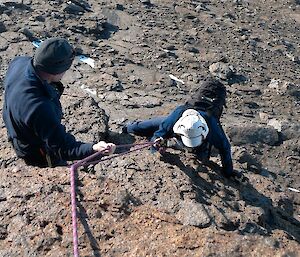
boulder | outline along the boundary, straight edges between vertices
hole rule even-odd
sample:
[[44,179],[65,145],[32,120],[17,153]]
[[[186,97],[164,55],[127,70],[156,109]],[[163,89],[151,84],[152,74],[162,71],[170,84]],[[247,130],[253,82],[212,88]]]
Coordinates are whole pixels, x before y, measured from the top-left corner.
[[276,145],[279,141],[279,136],[277,130],[272,127],[259,125],[249,124],[251,125],[234,125],[227,128],[226,131],[230,139],[230,142],[234,145],[253,144],[257,143],[261,143],[271,145]]
[[278,119],[274,118],[269,120],[267,125],[274,128],[275,129],[281,134],[283,140],[288,140],[294,138],[299,138],[300,128],[300,123],[298,122],[294,122],[287,119]]

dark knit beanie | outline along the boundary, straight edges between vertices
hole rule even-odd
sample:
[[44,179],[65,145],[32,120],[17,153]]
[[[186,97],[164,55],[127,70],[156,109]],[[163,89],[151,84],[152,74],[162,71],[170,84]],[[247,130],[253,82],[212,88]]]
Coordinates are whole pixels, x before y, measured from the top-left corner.
[[68,42],[67,40],[60,38],[51,38],[44,41],[37,49],[34,56],[33,63],[34,67],[38,70],[52,74],[59,74],[64,72],[68,70],[71,66],[75,56],[75,52],[72,46]]

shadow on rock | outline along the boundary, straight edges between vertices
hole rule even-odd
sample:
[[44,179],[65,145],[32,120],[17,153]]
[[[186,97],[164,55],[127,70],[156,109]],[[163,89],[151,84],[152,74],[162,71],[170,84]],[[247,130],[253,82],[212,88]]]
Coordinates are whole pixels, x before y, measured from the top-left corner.
[[15,9],[25,10],[28,11],[32,11],[32,8],[29,6],[25,4],[21,3],[17,3],[12,1],[13,2],[10,2],[4,3],[5,6],[14,8]]
[[134,136],[130,135],[131,134],[121,133],[122,134],[113,131],[109,131],[108,134],[108,141],[113,143],[117,145],[132,144],[136,141]]
[[[258,220],[258,225],[265,229],[270,235],[274,229],[279,229],[285,231],[290,238],[300,242],[300,222],[293,217],[293,206],[291,201],[287,199],[280,200],[278,203],[278,206],[274,206],[271,199],[265,196],[259,192],[250,184],[245,187],[238,187],[240,192],[240,197],[244,200],[246,204],[257,207],[261,208],[262,212]],[[246,232],[255,233],[256,228],[249,228],[245,227],[242,232]]]
[[[97,257],[101,257],[100,251],[100,247],[96,239],[93,234],[87,221],[88,214],[83,206],[80,201],[77,201],[78,213],[78,217],[84,228],[85,233],[90,243],[91,248],[93,251],[93,256]],[[78,186],[79,183],[78,172],[75,179],[77,183],[76,191],[78,195],[83,195]]]
[[[223,177],[221,173],[221,167],[217,164],[211,161],[200,163],[196,170],[190,164],[184,164],[176,154],[167,152],[161,157],[162,161],[175,165],[189,177],[192,183],[196,195],[195,200],[200,204],[204,205],[207,216],[211,219],[211,223],[227,231],[232,231],[237,230],[243,234],[252,233],[250,234],[271,235],[272,231],[277,229],[285,231],[290,238],[300,242],[300,222],[293,217],[293,209],[291,201],[286,199],[278,201],[278,206],[274,206],[272,200],[261,193],[249,183],[244,185]],[[209,172],[208,168],[216,172]],[[217,210],[217,213],[213,213],[213,209]],[[244,206],[239,206],[242,202]],[[212,206],[215,208],[210,208]]]
[[241,83],[246,82],[248,80],[246,76],[239,74],[234,74],[227,80],[229,81],[227,81],[229,85]]
[[100,38],[103,39],[109,39],[111,36],[113,34],[119,30],[119,27],[112,24],[108,22],[104,22],[106,23],[103,23],[103,32],[102,30]]

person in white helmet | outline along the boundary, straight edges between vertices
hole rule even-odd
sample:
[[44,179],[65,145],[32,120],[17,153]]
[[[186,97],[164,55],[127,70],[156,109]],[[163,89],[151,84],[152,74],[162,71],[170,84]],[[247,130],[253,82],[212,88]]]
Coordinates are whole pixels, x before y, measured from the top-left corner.
[[183,146],[191,149],[200,160],[209,159],[210,155],[211,145],[218,149],[221,157],[222,166],[222,170],[225,177],[229,178],[231,177],[239,180],[242,176],[241,173],[234,171],[231,155],[231,146],[217,118],[213,115],[209,115],[208,112],[196,110],[190,107],[190,105],[186,104],[178,107],[167,117],[158,117],[143,121],[139,121],[131,123],[123,127],[123,133],[129,133],[141,136],[145,136],[151,138],[151,140],[155,142],[154,146],[158,149],[160,148],[165,140],[175,137],[179,139]]
[[184,111],[182,115],[176,123],[174,124],[173,129],[174,133],[181,136],[182,143],[186,146],[190,148],[194,148],[199,146],[203,143],[207,136],[209,132],[209,129],[205,119],[200,115],[200,113],[193,109],[189,109],[185,111]]

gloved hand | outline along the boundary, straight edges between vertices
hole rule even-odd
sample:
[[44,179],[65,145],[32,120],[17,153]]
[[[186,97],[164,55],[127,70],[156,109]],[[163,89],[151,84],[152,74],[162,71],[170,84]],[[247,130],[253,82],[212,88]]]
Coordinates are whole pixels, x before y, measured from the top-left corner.
[[98,142],[99,143],[93,145],[93,150],[96,151],[102,151],[104,150],[103,154],[109,155],[113,154],[116,148],[116,145],[112,143],[106,143],[105,141],[102,141]]
[[151,149],[151,151],[152,153],[157,151],[162,154],[163,153],[165,152],[166,148],[166,140],[161,137],[157,138],[154,141],[154,143]]

